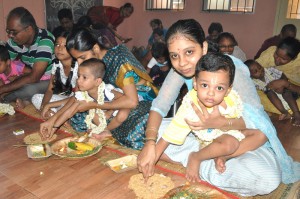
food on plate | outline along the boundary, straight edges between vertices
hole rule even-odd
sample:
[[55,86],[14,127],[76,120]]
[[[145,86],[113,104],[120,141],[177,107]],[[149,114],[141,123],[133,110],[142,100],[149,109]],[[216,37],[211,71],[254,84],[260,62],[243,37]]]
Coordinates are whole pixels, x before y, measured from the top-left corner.
[[155,174],[152,176],[148,178],[147,182],[145,182],[145,180],[142,175],[143,174],[136,174],[131,177],[129,183],[128,187],[133,190],[137,197],[137,198],[144,199],[156,199],[161,198],[170,190],[174,188],[174,183],[171,179],[170,177],[165,176],[162,174]]
[[217,190],[215,189],[199,183],[200,184],[187,185],[183,185],[175,188],[169,191],[163,198],[164,199],[196,199],[200,198],[201,199],[210,198],[225,199],[229,198]]
[[34,133],[27,135],[24,139],[24,143],[27,144],[45,144],[50,142],[56,139],[57,137],[57,135],[56,134],[52,134],[54,135],[50,138],[46,140],[42,140],[42,139],[39,133]]
[[63,158],[72,159],[76,159],[85,158],[93,155],[97,153],[101,150],[102,146],[101,142],[93,138],[82,136],[80,137],[70,137],[59,140],[54,143],[51,147],[52,153]]
[[86,151],[91,151],[95,148],[94,147],[93,145],[89,143],[75,142],[72,141],[68,143],[68,147],[71,149],[85,152]]
[[118,173],[119,173],[130,170],[137,168],[137,156],[135,155],[129,155],[117,159],[111,160],[106,163],[112,170]]

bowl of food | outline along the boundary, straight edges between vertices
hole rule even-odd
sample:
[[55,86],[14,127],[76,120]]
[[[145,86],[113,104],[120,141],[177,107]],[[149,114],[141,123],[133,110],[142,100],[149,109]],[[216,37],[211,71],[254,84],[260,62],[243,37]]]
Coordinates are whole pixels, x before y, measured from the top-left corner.
[[50,146],[47,144],[36,144],[32,145],[27,145],[27,152],[28,158],[30,158],[34,160],[42,160],[47,158],[51,156],[52,155]]

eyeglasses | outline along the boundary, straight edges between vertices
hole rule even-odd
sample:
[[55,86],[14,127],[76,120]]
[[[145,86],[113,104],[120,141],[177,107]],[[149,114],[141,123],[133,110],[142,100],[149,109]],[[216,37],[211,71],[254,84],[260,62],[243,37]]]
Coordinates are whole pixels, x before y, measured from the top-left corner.
[[28,26],[24,27],[23,29],[19,30],[20,31],[6,29],[6,33],[10,36],[10,35],[15,36],[19,34],[21,32],[28,28]]
[[220,45],[219,48],[221,49],[225,49],[226,48],[230,49],[234,48],[235,45],[227,45],[229,46]]

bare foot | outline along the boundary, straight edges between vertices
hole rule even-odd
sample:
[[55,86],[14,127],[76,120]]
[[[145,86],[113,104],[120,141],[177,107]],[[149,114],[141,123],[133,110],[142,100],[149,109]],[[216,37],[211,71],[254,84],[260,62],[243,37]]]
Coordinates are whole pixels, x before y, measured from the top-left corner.
[[100,141],[101,141],[108,137],[112,137],[112,135],[110,131],[109,130],[105,130],[99,134],[92,134],[92,137]]
[[218,172],[221,173],[225,172],[226,168],[225,161],[226,163],[226,159],[223,157],[219,157],[214,159],[215,161],[215,167]]
[[16,109],[20,110],[25,108],[26,106],[30,104],[30,102],[26,100],[23,101],[22,99],[18,98],[16,100]]
[[292,116],[288,113],[284,113],[279,115],[279,120],[284,120],[292,118],[290,117]]
[[201,161],[198,160],[196,152],[191,152],[189,156],[188,162],[186,170],[186,174],[185,176],[189,182],[199,182],[200,180],[199,172]]

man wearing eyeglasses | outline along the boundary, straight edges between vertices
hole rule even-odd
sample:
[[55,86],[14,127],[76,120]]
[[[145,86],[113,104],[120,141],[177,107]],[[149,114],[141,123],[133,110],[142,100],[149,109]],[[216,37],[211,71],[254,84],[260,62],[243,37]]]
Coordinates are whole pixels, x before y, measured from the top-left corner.
[[35,20],[30,12],[23,7],[17,7],[10,11],[7,18],[7,26],[6,31],[9,38],[6,45],[10,55],[11,60],[20,59],[26,66],[31,68],[32,72],[24,75],[10,83],[2,86],[0,86],[0,91],[1,101],[7,103],[15,101],[18,99],[30,101],[32,96],[37,93],[45,93],[50,79],[52,65],[52,61],[54,58],[54,38],[52,34],[46,30],[37,27]]

